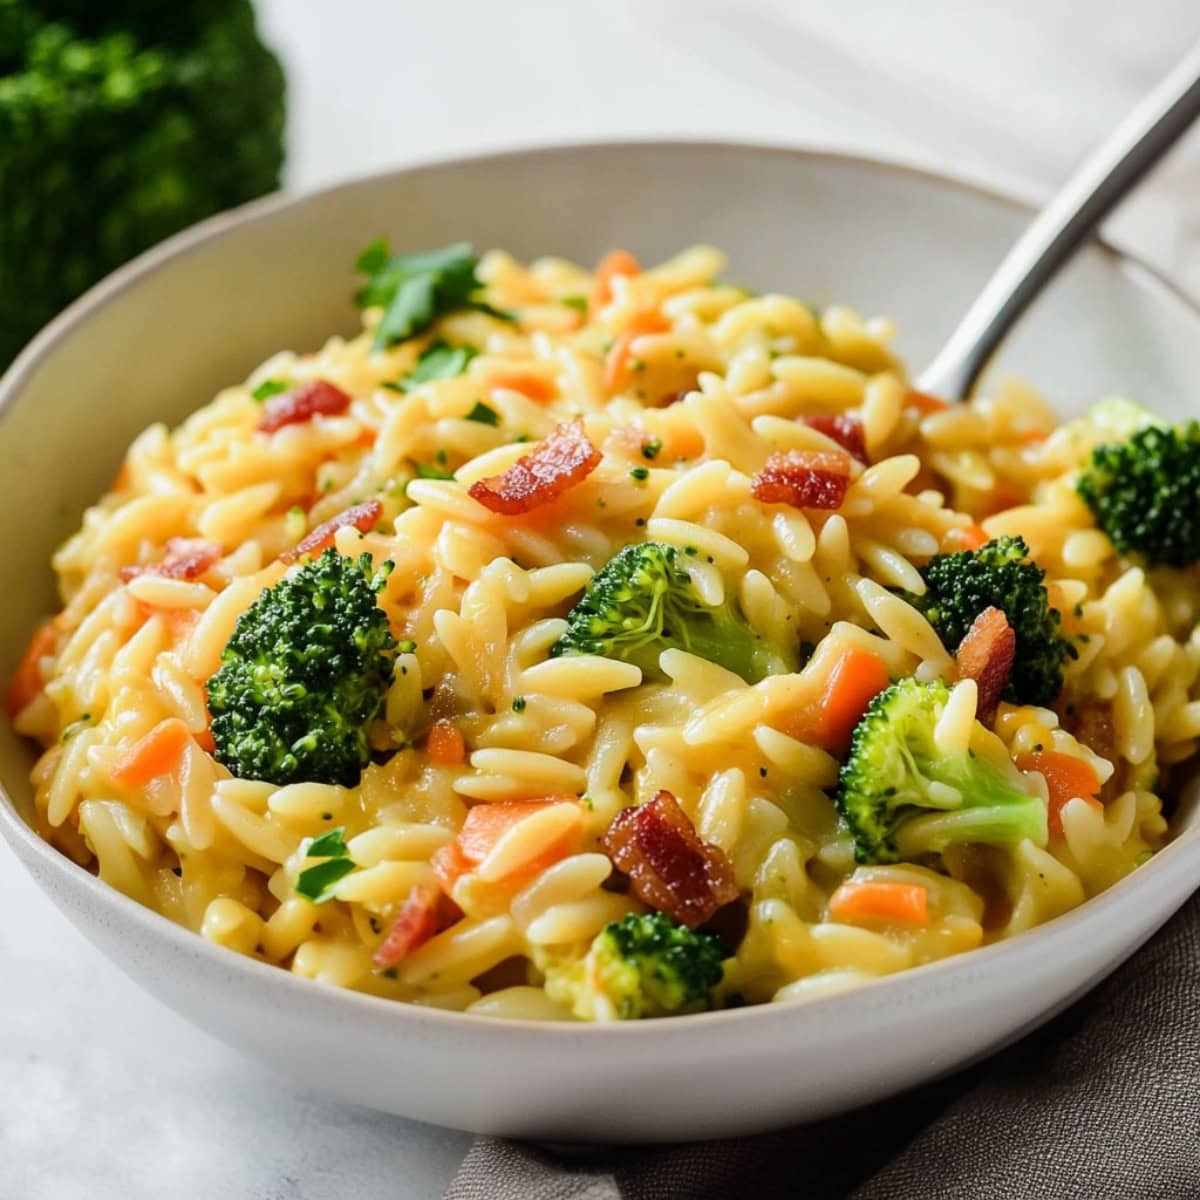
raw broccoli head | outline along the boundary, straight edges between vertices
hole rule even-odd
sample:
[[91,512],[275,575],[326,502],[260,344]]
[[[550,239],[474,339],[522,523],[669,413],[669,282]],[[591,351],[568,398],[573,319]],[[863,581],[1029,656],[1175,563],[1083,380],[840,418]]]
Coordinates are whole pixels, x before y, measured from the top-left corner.
[[862,863],[888,863],[938,853],[952,845],[971,843],[1012,843],[1027,838],[1042,846],[1048,839],[1046,802],[1022,790],[1021,776],[1014,768],[1009,772],[971,750],[946,755],[935,744],[934,730],[949,697],[949,688],[939,681],[923,683],[907,678],[888,687],[874,699],[855,730],[849,756],[840,773],[837,806],[854,838],[856,860]]
[[222,656],[222,665],[206,684],[217,759],[237,776],[283,784],[305,781],[354,786],[370,758],[366,728],[378,713],[391,678],[397,646],[375,594],[384,573],[371,578],[372,559],[366,554],[355,561],[330,550],[265,591],[239,619]]
[[1200,513],[1197,509],[1197,498],[1200,494],[1200,422],[1193,420],[1180,427],[1168,427],[1153,422],[1136,429],[1123,441],[1104,444],[1093,449],[1090,462],[1079,478],[1077,488],[1097,522],[1119,552],[1141,554],[1148,564],[1184,568],[1200,562]]
[[596,1017],[606,1015],[624,1019],[665,1016],[706,1010],[712,1006],[711,992],[722,979],[725,953],[721,941],[713,934],[691,931],[658,911],[645,915],[631,914],[606,926],[594,940],[583,963],[582,980],[574,994],[576,1015]]
[[774,646],[752,630],[729,600],[716,609],[705,605],[688,574],[679,564],[679,552],[672,546],[651,541],[626,546],[593,577],[579,602],[568,615],[568,629],[551,650],[551,655],[594,654],[630,662],[640,667],[648,676],[660,677],[658,658],[666,648],[680,648],[731,670],[750,682],[794,668],[794,656]]
[[1044,705],[1052,703],[1062,689],[1062,664],[1079,653],[1061,632],[1059,611],[1051,607],[1043,582],[1045,572],[1028,557],[1028,548],[1021,537],[1000,537],[975,550],[936,555],[922,572],[928,589],[923,596],[908,595],[907,599],[928,618],[948,651],[955,652],[978,615],[991,606],[1002,609],[1016,636],[1016,657],[1002,698],[1015,703]]
[[201,218],[277,188],[283,155],[283,76],[276,58],[259,42],[250,0],[190,0],[169,4],[147,0],[0,0],[0,227],[0,368],[42,324],[92,283],[150,245]]

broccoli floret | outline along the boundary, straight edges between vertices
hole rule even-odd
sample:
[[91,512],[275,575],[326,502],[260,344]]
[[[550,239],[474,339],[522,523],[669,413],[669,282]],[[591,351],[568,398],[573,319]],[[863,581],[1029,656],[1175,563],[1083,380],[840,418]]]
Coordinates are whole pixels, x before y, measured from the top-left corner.
[[584,958],[554,990],[570,1001],[575,1016],[588,1020],[635,1019],[704,1011],[712,1006],[712,991],[723,977],[724,946],[714,934],[691,931],[659,911],[644,915],[630,914],[618,922],[609,923],[596,937]]
[[1045,846],[1048,834],[1046,802],[1022,790],[1021,777],[1014,767],[1006,773],[998,764],[970,750],[947,754],[936,745],[933,731],[951,693],[945,683],[905,679],[888,687],[873,700],[855,730],[849,756],[840,773],[837,807],[853,835],[857,862],[888,863],[940,852],[952,845],[971,843],[1013,843],[1026,838]]
[[235,775],[282,784],[307,781],[354,786],[370,758],[366,727],[377,716],[392,676],[397,645],[375,594],[386,576],[382,570],[372,580],[370,555],[352,561],[331,548],[267,590],[240,617],[222,655],[222,665],[206,684],[217,759]]
[[0,0],[0,235],[0,369],[41,325],[92,283],[145,248],[197,220],[277,188],[283,155],[284,83],[279,63],[258,39],[250,0],[116,0]]
[[1148,564],[1184,568],[1200,562],[1200,514],[1195,503],[1200,492],[1200,422],[1193,420],[1177,428],[1150,422],[1134,429],[1125,440],[1097,445],[1076,487],[1098,524],[1119,552],[1140,554]]
[[1051,606],[1043,582],[1045,572],[1028,557],[1028,548],[1021,537],[1000,537],[975,550],[936,555],[921,573],[928,588],[923,596],[908,595],[908,600],[928,618],[947,650],[954,654],[979,614],[991,606],[1003,610],[1016,636],[1016,657],[1002,698],[1015,703],[1042,705],[1051,704],[1061,691],[1063,662],[1077,657],[1078,651],[1060,630],[1061,614]]
[[679,565],[679,553],[674,547],[654,541],[627,545],[592,578],[582,597],[568,615],[568,629],[550,650],[551,655],[594,654],[634,663],[648,676],[661,677],[658,661],[663,650],[675,647],[692,653],[733,671],[752,684],[766,676],[794,669],[794,656],[775,646],[751,629],[728,598],[718,609],[707,606],[699,596],[689,574]]

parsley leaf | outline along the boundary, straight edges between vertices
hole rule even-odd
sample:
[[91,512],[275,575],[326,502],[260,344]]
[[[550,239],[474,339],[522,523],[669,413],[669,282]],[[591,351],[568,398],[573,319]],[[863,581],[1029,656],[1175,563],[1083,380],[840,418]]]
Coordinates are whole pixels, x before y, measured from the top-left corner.
[[440,315],[461,307],[487,307],[472,299],[481,285],[476,273],[478,260],[470,243],[458,243],[435,250],[390,256],[387,240],[380,240],[367,247],[359,257],[356,266],[368,279],[355,298],[361,307],[382,306],[385,310],[376,332],[374,344],[376,348],[385,348],[423,331]]
[[276,379],[268,379],[257,385],[251,392],[251,398],[258,403],[262,403],[272,396],[289,391],[292,385],[287,381]]
[[421,479],[454,480],[454,474],[440,466],[421,463],[415,463],[416,476]]
[[495,427],[499,424],[499,416],[496,411],[484,403],[477,401],[472,409],[466,416],[467,420],[476,422]]
[[299,873],[294,891],[316,903],[323,903],[331,898],[333,889],[340,880],[355,869],[356,865],[350,857],[344,838],[345,828],[340,826],[323,833],[311,841],[306,851],[306,858],[323,857],[326,861],[307,868]]
[[582,314],[586,314],[588,309],[588,301],[587,297],[580,295],[573,295],[561,298],[561,303],[573,309]]
[[414,368],[393,386],[402,391],[408,391],[424,383],[436,380],[452,378],[461,374],[478,352],[470,345],[452,346],[438,340],[422,352]]
[[321,904],[331,899],[337,883],[356,868],[356,864],[348,857],[330,859],[314,866],[307,868],[299,874],[294,890],[298,894],[309,899],[314,903]]

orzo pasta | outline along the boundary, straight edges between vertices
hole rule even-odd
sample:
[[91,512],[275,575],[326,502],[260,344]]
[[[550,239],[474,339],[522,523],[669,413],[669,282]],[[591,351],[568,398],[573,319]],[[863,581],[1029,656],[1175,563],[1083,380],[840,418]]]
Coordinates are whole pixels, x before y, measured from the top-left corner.
[[498,251],[476,260],[467,246],[394,258],[379,244],[362,256],[364,332],[309,354],[280,353],[173,430],[158,423],[135,440],[113,486],[54,558],[64,609],[37,633],[8,693],[17,728],[45,748],[33,772],[39,832],[114,887],[217,943],[312,978],[407,1002],[506,1017],[600,1020],[823,995],[1018,933],[1068,910],[1127,874],[1164,843],[1166,778],[1200,738],[1196,569],[1101,530],[1096,489],[1077,486],[1095,447],[1154,423],[1115,403],[1062,425],[1037,395],[1015,382],[960,406],[912,391],[888,346],[890,324],[722,283],[722,255],[701,246],[649,270],[619,252],[591,272],[554,258],[524,266]]

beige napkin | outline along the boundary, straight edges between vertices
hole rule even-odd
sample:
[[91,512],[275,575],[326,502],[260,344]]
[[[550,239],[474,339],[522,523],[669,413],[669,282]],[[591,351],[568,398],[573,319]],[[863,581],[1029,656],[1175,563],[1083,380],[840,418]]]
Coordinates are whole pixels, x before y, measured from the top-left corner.
[[584,1158],[562,1158],[516,1143],[482,1137],[472,1148],[446,1194],[448,1200],[765,1200],[1069,1200],[1200,1200],[1200,894],[1114,976],[1062,1016],[1005,1052],[951,1079],[830,1121],[753,1138],[683,1146],[600,1150]]

